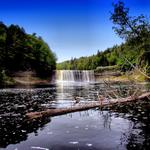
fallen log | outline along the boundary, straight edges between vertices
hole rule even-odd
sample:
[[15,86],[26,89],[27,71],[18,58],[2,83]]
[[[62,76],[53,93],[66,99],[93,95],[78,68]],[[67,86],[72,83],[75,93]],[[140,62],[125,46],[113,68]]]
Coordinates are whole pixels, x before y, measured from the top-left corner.
[[26,114],[27,119],[31,120],[33,119],[37,119],[42,117],[46,117],[55,116],[61,115],[74,112],[87,110],[90,109],[98,107],[102,107],[101,108],[105,106],[111,106],[115,104],[119,103],[119,104],[132,101],[137,100],[142,100],[149,97],[150,96],[150,92],[146,93],[145,93],[140,96],[136,97],[132,97],[132,96],[126,98],[122,98],[115,100],[117,99],[113,99],[108,103],[109,102],[105,103],[107,102],[101,104],[101,106],[99,102],[96,102],[84,105],[80,105],[68,108],[63,108],[53,109],[49,109],[39,112],[30,112]]

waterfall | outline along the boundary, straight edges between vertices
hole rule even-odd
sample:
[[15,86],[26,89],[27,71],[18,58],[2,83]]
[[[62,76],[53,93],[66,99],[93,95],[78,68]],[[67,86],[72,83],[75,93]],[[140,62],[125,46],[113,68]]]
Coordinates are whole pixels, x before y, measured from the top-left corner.
[[93,70],[58,70],[57,73],[57,80],[60,81],[75,82],[90,82],[95,81],[94,72]]

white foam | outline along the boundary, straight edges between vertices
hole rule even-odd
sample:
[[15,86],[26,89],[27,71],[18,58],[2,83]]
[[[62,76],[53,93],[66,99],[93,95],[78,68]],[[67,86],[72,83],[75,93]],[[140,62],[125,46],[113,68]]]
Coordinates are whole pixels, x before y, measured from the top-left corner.
[[89,147],[91,147],[93,145],[89,143],[85,144]]
[[32,146],[31,149],[35,149],[42,150],[50,150],[48,148],[38,147]]
[[75,144],[73,145],[80,143],[77,141],[72,141],[68,143],[73,144]]

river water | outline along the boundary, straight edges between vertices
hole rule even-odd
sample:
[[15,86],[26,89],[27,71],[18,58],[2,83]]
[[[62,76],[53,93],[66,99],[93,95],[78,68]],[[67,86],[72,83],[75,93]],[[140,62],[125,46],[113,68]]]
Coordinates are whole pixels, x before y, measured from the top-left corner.
[[[104,84],[100,83],[95,83],[92,78],[92,82],[70,81],[58,81],[49,87],[23,88],[0,89],[0,100],[1,98],[0,107],[0,150],[71,150],[107,150],[146,149],[150,149],[150,125],[149,118],[150,113],[149,109],[145,109],[149,104],[149,102],[143,102],[142,107],[138,104],[134,104],[136,109],[133,109],[132,105],[126,106],[121,106],[121,108],[115,108],[111,110],[109,108],[101,110],[100,108],[93,109],[86,111],[72,113],[60,116],[42,118],[38,120],[28,121],[25,117],[25,113],[35,111],[40,111],[49,108],[61,108],[72,107],[78,105],[82,105],[97,101],[97,93],[105,90]],[[130,86],[122,84],[122,87],[126,88]],[[115,87],[120,87],[120,85],[112,85]],[[76,101],[76,96],[79,100],[78,104]],[[68,78],[72,78],[70,74]]]

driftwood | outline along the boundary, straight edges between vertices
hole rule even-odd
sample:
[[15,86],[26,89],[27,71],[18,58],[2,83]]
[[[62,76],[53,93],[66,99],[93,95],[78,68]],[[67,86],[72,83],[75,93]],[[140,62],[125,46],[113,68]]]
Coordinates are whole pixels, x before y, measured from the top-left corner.
[[31,120],[33,119],[37,119],[43,117],[56,116],[65,114],[73,112],[82,111],[98,107],[102,107],[101,108],[105,106],[111,106],[118,103],[119,104],[131,101],[138,100],[142,100],[146,98],[149,98],[150,96],[150,92],[146,93],[145,93],[140,96],[136,97],[131,96],[126,98],[115,99],[111,100],[108,104],[108,102],[103,102],[100,106],[100,102],[96,102],[84,105],[80,105],[68,108],[63,108],[53,109],[49,109],[39,112],[31,112],[26,114],[27,119]]

